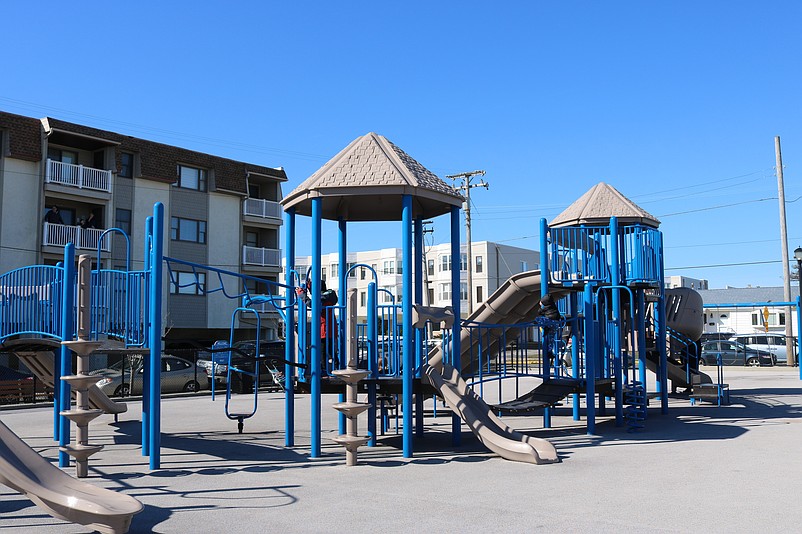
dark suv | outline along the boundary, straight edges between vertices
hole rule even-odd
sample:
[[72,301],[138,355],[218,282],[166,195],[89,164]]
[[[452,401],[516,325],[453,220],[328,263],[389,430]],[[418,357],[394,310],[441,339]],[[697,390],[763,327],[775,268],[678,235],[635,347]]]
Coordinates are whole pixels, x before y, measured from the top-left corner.
[[752,349],[734,341],[726,340],[719,341],[709,341],[702,344],[702,350],[700,360],[700,364],[705,365],[716,365],[718,355],[721,356],[722,365],[746,365],[751,366],[774,365],[775,361],[773,355],[769,352]]
[[[282,370],[279,366],[284,366],[278,361],[283,361],[285,354],[285,341],[281,340],[273,341],[259,341],[260,356],[259,363],[259,387],[277,386],[269,369]],[[251,373],[255,373],[256,340],[251,340],[234,342],[231,358],[232,367]],[[232,391],[240,393],[252,391],[253,377],[246,374],[232,371]],[[215,385],[226,385],[227,370],[227,364],[217,364],[215,368]],[[217,355],[227,355],[226,351]],[[226,361],[220,358],[216,361]]]

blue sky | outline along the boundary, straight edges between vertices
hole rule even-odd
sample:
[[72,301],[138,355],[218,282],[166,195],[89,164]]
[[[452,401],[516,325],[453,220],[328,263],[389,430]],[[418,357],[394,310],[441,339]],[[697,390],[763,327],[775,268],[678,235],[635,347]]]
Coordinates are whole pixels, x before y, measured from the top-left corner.
[[[782,137],[789,249],[802,245],[802,71],[800,67],[802,3],[729,1],[402,2],[83,2],[70,9],[50,0],[34,3],[13,2],[3,7],[3,39],[12,52],[4,54],[0,110],[36,117],[49,116],[272,167],[283,166],[289,175],[286,194],[355,138],[372,130],[385,136],[439,176],[484,168],[491,189],[473,189],[473,240],[492,240],[537,249],[538,220],[553,218],[596,183],[607,181],[663,222],[668,273],[709,279],[711,287],[782,284],[782,275],[774,136]],[[400,245],[400,228],[354,225],[348,244],[356,250]],[[443,217],[435,225],[434,242],[446,242],[448,221]],[[337,250],[333,229],[327,226],[325,250]],[[305,252],[308,233],[300,224],[299,251]]]

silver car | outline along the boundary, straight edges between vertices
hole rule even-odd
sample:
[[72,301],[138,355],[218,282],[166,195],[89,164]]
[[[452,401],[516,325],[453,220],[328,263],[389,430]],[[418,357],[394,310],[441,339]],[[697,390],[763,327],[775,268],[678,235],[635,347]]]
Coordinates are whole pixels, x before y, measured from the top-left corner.
[[[749,347],[758,350],[770,352],[774,355],[777,364],[787,365],[787,357],[786,336],[781,334],[763,333],[754,333],[750,334],[738,334],[732,339]],[[796,339],[792,338],[795,355],[798,353],[797,343]]]
[[[96,371],[90,374],[103,376],[96,385],[109,396],[116,396],[141,395],[143,390],[143,382],[144,370],[142,358],[136,358],[131,361],[126,361],[124,367],[121,361],[107,368]],[[161,359],[161,393],[198,391],[200,387],[200,380],[206,381],[206,376],[204,370],[188,360],[169,355],[163,355]]]

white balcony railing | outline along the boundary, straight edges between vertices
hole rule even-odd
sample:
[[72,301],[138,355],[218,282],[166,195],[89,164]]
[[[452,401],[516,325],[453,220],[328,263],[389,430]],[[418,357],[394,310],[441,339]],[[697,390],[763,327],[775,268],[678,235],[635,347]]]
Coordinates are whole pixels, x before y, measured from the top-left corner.
[[263,218],[273,218],[282,219],[282,210],[280,205],[278,202],[261,199],[249,198],[244,200],[243,211],[244,215]]
[[[44,246],[64,246],[71,241],[77,249],[97,250],[98,241],[104,230],[100,229],[84,229],[78,226],[65,225],[44,222],[43,243]],[[111,237],[107,237],[104,241],[102,251],[110,252]]]
[[68,164],[47,159],[45,182],[74,187],[81,189],[88,189],[107,192],[111,192],[112,180],[112,172],[108,170],[97,169],[80,165]]
[[281,262],[281,255],[279,249],[258,248],[258,247],[243,246],[242,259],[242,264],[247,265],[266,266],[279,267]]

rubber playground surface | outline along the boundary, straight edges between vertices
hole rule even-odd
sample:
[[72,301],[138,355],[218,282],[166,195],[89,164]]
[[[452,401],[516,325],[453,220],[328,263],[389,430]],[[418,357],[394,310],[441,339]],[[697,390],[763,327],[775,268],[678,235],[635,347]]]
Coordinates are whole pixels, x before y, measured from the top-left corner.
[[[516,532],[800,532],[802,528],[802,386],[798,368],[725,368],[725,381],[730,384],[731,405],[719,407],[707,402],[691,406],[688,399],[672,395],[668,415],[661,415],[658,403],[652,402],[644,430],[630,434],[609,416],[597,418],[596,435],[588,437],[583,421],[573,422],[569,405],[557,409],[551,429],[542,429],[542,416],[506,417],[509,426],[550,440],[558,449],[560,464],[534,465],[506,461],[485,450],[463,424],[462,445],[452,446],[450,411],[439,406],[435,418],[428,401],[425,435],[415,440],[415,457],[403,459],[401,435],[392,427],[374,448],[360,448],[358,467],[345,467],[344,450],[329,439],[337,434],[337,412],[324,408],[323,456],[309,459],[309,396],[297,397],[295,447],[284,448],[284,394],[261,393],[257,415],[245,422],[245,432],[237,435],[236,422],[225,418],[222,399],[212,402],[209,396],[172,398],[162,401],[162,469],[152,472],[140,451],[140,403],[133,401],[117,423],[107,414],[90,423],[90,442],[106,446],[90,459],[88,482],[129,494],[144,503],[145,511],[134,517],[130,532],[190,533],[195,532]],[[51,518],[23,496],[0,485],[0,534],[15,532],[86,532],[82,527]],[[0,419],[43,456],[55,461],[58,449],[52,439],[52,407],[0,410]],[[323,396],[323,407],[336,403],[336,396]],[[366,426],[363,415],[359,421],[361,433]]]

